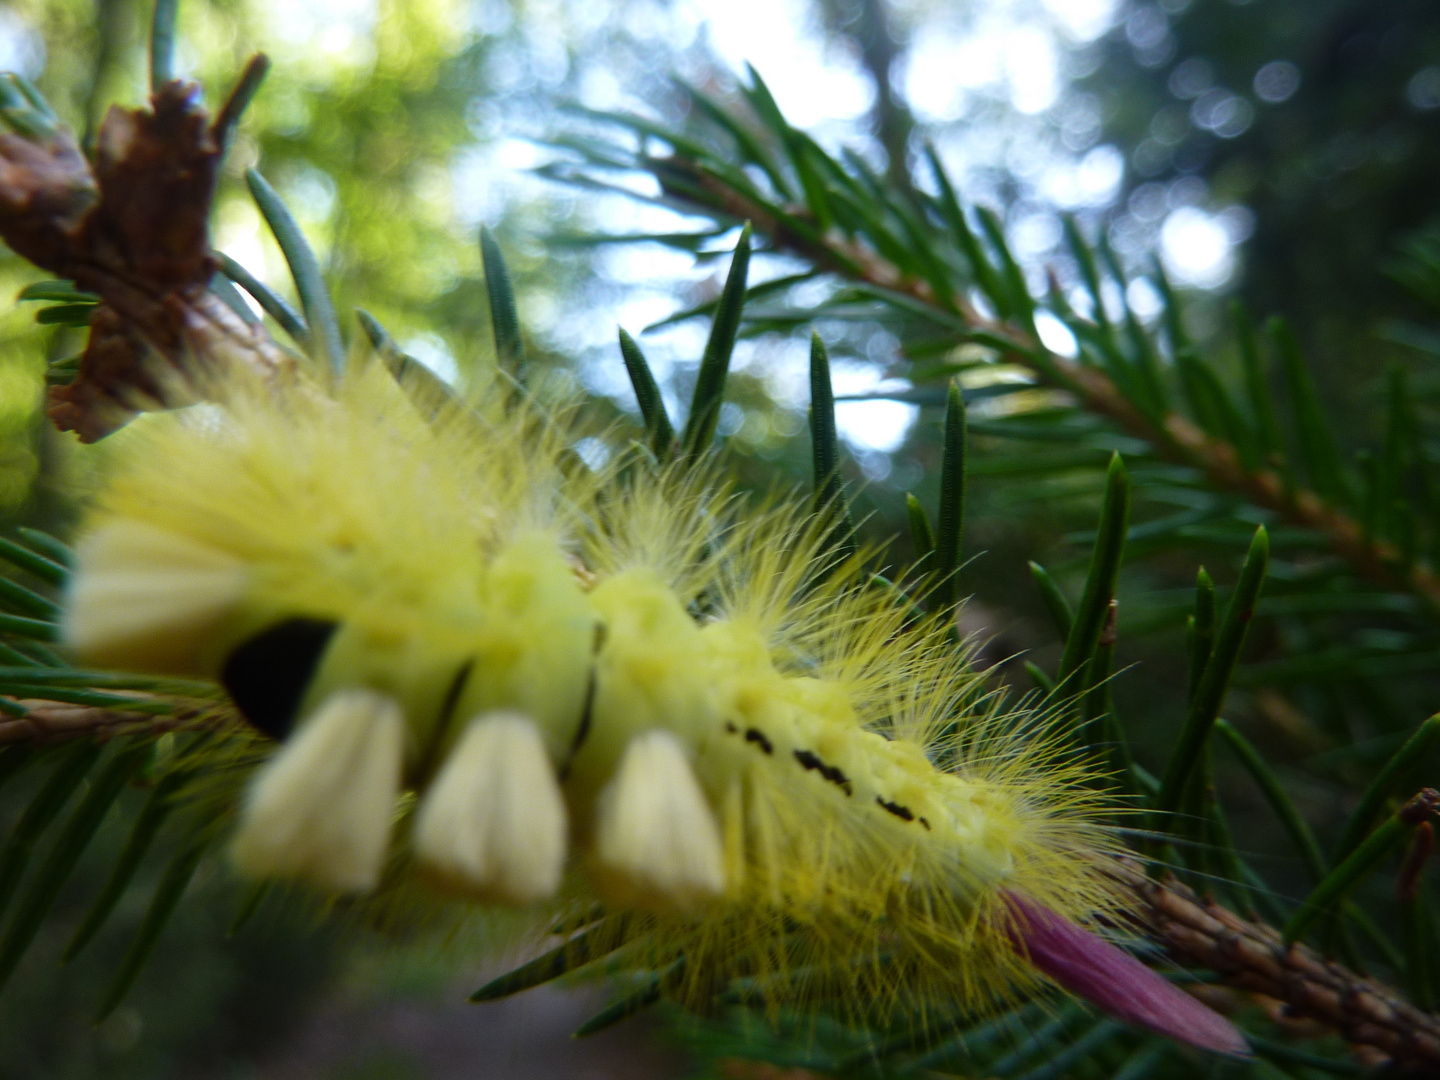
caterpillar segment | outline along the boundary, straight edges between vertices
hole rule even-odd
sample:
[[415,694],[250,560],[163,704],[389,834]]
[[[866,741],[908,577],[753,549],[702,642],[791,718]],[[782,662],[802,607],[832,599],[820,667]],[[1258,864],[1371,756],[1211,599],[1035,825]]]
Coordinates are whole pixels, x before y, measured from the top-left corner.
[[[588,937],[600,952],[619,947],[648,969],[680,972],[677,995],[698,1004],[730,977],[771,985],[774,1005],[839,985],[862,1012],[918,1000],[992,1009],[1044,975],[1127,1019],[1225,1053],[1245,1052],[1235,1029],[1080,924],[1124,907],[1105,870],[1120,848],[1098,821],[1094,776],[1039,724],[1001,713],[959,650],[890,595],[869,587],[862,560],[827,557],[824,528],[783,502],[738,515],[726,490],[700,469],[618,466],[597,475],[568,468],[566,421],[525,405],[421,418],[383,370],[362,364],[336,386],[303,393],[232,391],[219,416],[203,410],[144,418],[130,429],[87,523],[65,612],[64,637],[82,661],[217,680],[256,732],[277,741],[235,809],[232,860],[249,876],[294,878],[336,893],[381,893],[408,874],[471,900],[534,907],[543,923],[600,905],[610,914]],[[1109,997],[1087,973],[1116,970]],[[1126,1012],[1125,992],[1150,1004]]]

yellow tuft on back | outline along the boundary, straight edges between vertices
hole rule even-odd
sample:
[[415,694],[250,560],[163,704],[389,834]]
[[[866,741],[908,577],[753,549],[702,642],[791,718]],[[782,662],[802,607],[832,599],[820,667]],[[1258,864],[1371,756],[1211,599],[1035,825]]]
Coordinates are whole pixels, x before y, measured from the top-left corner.
[[233,388],[223,410],[208,406],[145,418],[129,436],[112,480],[90,514],[88,530],[94,536],[106,522],[126,521],[177,538],[176,542],[236,561],[248,569],[244,610],[199,662],[211,676],[226,646],[273,615],[331,617],[336,613],[400,634],[422,619],[428,632],[441,634],[472,621],[487,559],[511,540],[540,536],[557,551],[575,532],[576,493],[562,490],[561,445],[544,418],[526,409],[484,416],[459,412],[425,423],[383,368],[374,364],[346,378],[332,396],[313,390],[276,397],[264,387]]

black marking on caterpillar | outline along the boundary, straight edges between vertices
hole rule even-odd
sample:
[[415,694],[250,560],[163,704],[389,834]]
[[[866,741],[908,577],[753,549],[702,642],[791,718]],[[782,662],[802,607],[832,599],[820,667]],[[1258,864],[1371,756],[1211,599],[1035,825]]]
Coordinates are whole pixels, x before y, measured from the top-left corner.
[[439,753],[444,742],[444,737],[460,697],[476,662],[476,657],[471,657],[460,666],[446,691],[434,728],[434,735],[430,741],[418,772],[420,776],[427,779],[434,774]]
[[596,693],[596,677],[592,667],[591,676],[588,682],[585,701],[578,726],[565,760],[557,771],[558,778],[561,783],[565,781],[575,758],[589,734],[592,720],[593,705]]
[[475,658],[471,657],[460,667],[447,690],[439,715],[439,727],[442,731],[449,723],[465,686],[476,662]]
[[773,754],[774,748],[772,743],[762,732],[755,728],[751,727],[746,730],[745,735],[745,741],[756,743],[763,752],[768,755]]
[[[575,758],[589,734],[591,723],[597,683],[595,667],[592,665],[586,691],[586,696],[579,723],[564,761],[557,770],[558,779],[562,784],[567,777]],[[598,654],[604,643],[607,632],[604,623],[598,623],[596,629],[593,651]]]
[[[906,822],[915,821],[915,815],[909,808],[899,803],[888,801],[877,795],[876,802],[886,811]],[[927,822],[926,827],[930,828]]]
[[738,734],[739,730],[737,726],[732,722],[727,721],[725,724],[725,729],[728,734]]
[[794,750],[794,756],[804,769],[808,771],[818,771],[823,778],[841,788],[847,796],[853,796],[853,784],[841,769],[835,766],[826,765],[814,752],[807,750]]
[[924,816],[920,816],[917,821],[924,827],[926,831],[932,831],[932,827],[928,821]]
[[283,621],[262,631],[241,644],[228,657],[221,671],[220,681],[245,720],[262,733],[282,741],[292,730],[301,700],[338,625],[333,621],[297,617]]

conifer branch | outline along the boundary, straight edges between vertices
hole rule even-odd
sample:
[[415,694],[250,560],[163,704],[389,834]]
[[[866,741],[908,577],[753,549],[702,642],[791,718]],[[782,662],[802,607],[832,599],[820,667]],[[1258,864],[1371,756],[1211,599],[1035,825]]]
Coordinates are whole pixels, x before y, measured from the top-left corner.
[[1216,972],[1226,985],[1282,1003],[1284,1018],[1313,1020],[1339,1033],[1369,1065],[1387,1061],[1431,1075],[1440,1068],[1440,1016],[1420,1010],[1396,991],[1372,978],[1364,977],[1298,943],[1287,947],[1275,927],[1240,917],[1212,899],[1203,899],[1175,879],[1157,882],[1132,865],[1120,869],[1126,883],[1142,901],[1140,917],[1148,934],[1178,962]]
[[142,733],[155,738],[168,732],[209,730],[233,726],[235,722],[228,710],[217,708],[214,703],[180,703],[171,711],[161,715],[87,706],[68,705],[44,700],[27,700],[20,703],[27,711],[23,717],[0,719],[0,746],[24,743],[47,744],[94,736],[101,740]]
[[[1141,929],[1177,963],[1218,974],[1224,986],[1257,997],[1278,1023],[1320,1025],[1344,1038],[1362,1067],[1387,1066],[1397,1074],[1433,1075],[1440,1066],[1440,1016],[1419,1009],[1390,987],[1325,958],[1302,943],[1286,948],[1278,931],[1265,923],[1240,917],[1212,899],[1200,897],[1173,877],[1161,883],[1147,876],[1137,865],[1127,864],[1116,870],[1124,886],[1140,900],[1137,909]],[[830,1073],[827,1066],[787,1069],[762,1061],[728,1057],[721,1064],[721,1075],[731,1080],[815,1080]]]
[[[955,296],[952,303],[971,334],[983,335],[987,344],[1001,348],[1004,361],[1028,369],[1043,384],[1071,394],[1083,409],[1110,420],[1126,433],[1150,443],[1162,458],[1203,471],[1215,488],[1237,495],[1289,524],[1324,535],[1330,549],[1362,577],[1389,590],[1410,593],[1440,611],[1440,575],[1419,564],[1406,567],[1401,551],[1392,542],[1368,536],[1361,522],[1313,490],[1294,486],[1270,468],[1249,469],[1235,444],[1209,434],[1182,413],[1167,410],[1153,419],[1136,406],[1108,374],[1047,350],[1033,332],[1010,321],[983,316],[964,296]],[[782,218],[694,160],[674,156],[649,163],[670,195],[705,213],[752,221],[755,233],[768,237],[774,247],[805,258],[824,271],[895,293],[929,308],[941,321],[952,322],[955,316],[927,279],[906,274],[878,253],[833,231],[821,233],[807,207],[791,206]]]

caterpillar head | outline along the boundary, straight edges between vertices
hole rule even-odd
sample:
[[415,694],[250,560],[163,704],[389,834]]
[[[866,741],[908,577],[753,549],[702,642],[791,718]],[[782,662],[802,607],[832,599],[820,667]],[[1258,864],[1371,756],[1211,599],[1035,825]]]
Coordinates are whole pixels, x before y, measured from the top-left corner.
[[[82,543],[66,610],[65,637],[83,660],[153,672],[217,678],[249,725],[281,744],[249,789],[233,849],[240,868],[253,875],[297,877],[339,892],[365,891],[377,885],[387,856],[398,795],[404,786],[427,788],[416,833],[415,852],[436,879],[474,895],[524,903],[555,891],[566,850],[566,822],[555,769],[570,746],[583,711],[596,622],[572,569],[552,539],[527,537],[495,552],[478,581],[450,578],[445,596],[416,601],[378,583],[374,593],[300,615],[270,583],[285,571],[144,521],[119,516],[102,522]],[[498,834],[496,821],[522,826]]]

